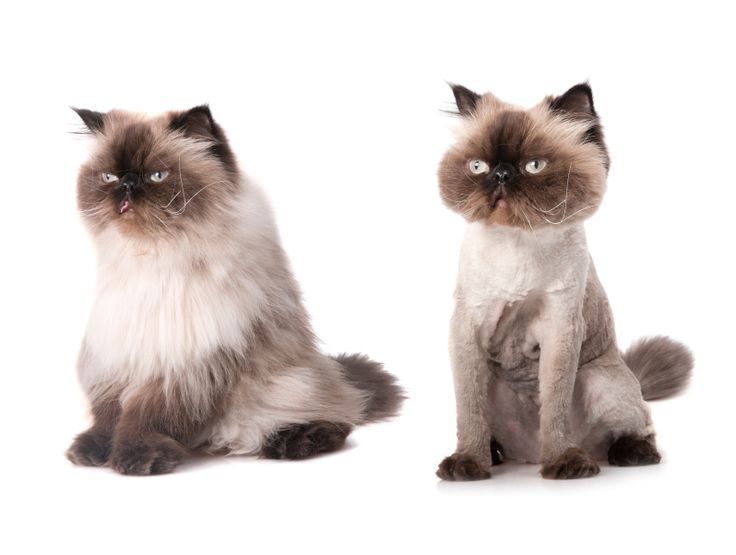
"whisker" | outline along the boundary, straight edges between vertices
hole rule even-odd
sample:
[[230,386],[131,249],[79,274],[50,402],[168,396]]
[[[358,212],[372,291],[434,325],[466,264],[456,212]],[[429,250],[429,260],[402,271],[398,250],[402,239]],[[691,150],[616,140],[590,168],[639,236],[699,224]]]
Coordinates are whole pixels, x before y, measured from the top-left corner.
[[223,183],[227,183],[227,180],[218,180],[208,184],[204,186],[198,190],[188,199],[186,201],[179,210],[175,211],[166,211],[171,215],[177,216],[183,214],[186,208],[191,201],[199,194],[204,190],[216,184]]
[[568,219],[566,216],[567,212],[568,201],[569,195],[569,183],[571,174],[571,170],[572,164],[570,164],[568,170],[567,181],[566,179],[565,195],[563,200],[555,206],[549,209],[545,210],[540,208],[533,204],[532,203],[532,207],[539,212],[543,214],[551,214],[559,209],[560,205],[564,207],[562,216],[558,222],[552,222],[547,218],[543,216],[544,219],[549,223],[561,223]]
[[183,201],[182,211],[185,206],[186,206],[187,202],[186,195],[184,189],[183,178],[181,166],[181,159],[182,153],[180,152],[178,159],[178,167],[180,180],[180,184]]
[[181,191],[178,191],[175,195],[174,194],[168,204],[164,206],[160,206],[160,208],[165,209],[167,209],[173,202],[181,193]]
[[553,212],[557,212],[561,206],[567,202],[566,198],[559,203],[553,207],[547,210],[544,210],[534,205],[532,205],[534,209],[538,211],[539,212],[546,214],[552,214]]
[[542,216],[545,221],[550,224],[554,225],[558,225],[563,223],[574,216],[578,213],[584,210],[597,207],[597,203],[592,205],[585,206],[577,210],[561,220],[556,222],[551,221],[545,217]]
[[527,214],[526,213],[523,208],[520,207],[520,209],[523,215],[527,222],[532,233],[536,236],[536,233]]
[[169,227],[160,217],[155,214],[152,215],[164,226],[164,227],[167,233],[171,233],[171,231]]

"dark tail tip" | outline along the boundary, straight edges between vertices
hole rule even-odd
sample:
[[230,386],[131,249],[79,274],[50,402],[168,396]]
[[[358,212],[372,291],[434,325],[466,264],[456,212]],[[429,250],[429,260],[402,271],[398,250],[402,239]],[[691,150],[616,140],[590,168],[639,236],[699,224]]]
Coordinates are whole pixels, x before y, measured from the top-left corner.
[[365,422],[372,422],[392,417],[396,415],[406,397],[403,390],[398,384],[396,378],[383,369],[383,365],[370,359],[368,356],[359,354],[341,354],[333,358],[345,368],[347,379],[355,386],[368,394],[368,399],[365,411]]
[[674,396],[685,390],[689,383],[694,365],[694,360],[691,351],[684,345],[664,336],[639,339],[623,354],[624,361],[633,372],[639,381],[644,399],[649,400],[663,399]]

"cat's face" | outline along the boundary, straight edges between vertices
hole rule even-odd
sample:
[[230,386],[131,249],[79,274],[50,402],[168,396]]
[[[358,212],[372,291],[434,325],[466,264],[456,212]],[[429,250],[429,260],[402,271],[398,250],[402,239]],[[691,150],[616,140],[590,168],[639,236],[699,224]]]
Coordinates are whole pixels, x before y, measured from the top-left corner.
[[605,189],[609,161],[600,123],[594,108],[591,89],[586,83],[575,86],[559,97],[548,97],[532,109],[524,110],[501,101],[491,94],[479,95],[461,86],[452,86],[462,121],[456,142],[445,155],[439,169],[441,195],[445,203],[468,220],[530,229],[582,220],[593,214],[600,203]]
[[216,218],[236,189],[238,172],[235,160],[222,130],[214,121],[207,106],[200,106],[185,112],[173,112],[153,117],[116,110],[105,113],[76,109],[95,141],[90,159],[81,167],[78,179],[78,206],[85,221],[95,233],[116,225],[119,231],[134,236],[160,237],[175,234],[197,226],[203,219]]

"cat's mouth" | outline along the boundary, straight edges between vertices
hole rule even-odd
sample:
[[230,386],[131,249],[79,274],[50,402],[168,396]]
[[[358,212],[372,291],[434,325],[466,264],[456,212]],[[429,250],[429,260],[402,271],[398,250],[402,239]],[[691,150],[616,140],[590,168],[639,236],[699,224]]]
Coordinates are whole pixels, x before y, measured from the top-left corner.
[[118,207],[118,213],[121,215],[125,214],[125,213],[133,210],[132,200],[127,194],[120,203]]
[[505,188],[503,185],[499,185],[490,193],[489,198],[489,203],[492,209],[494,209],[506,206],[506,196],[507,196]]

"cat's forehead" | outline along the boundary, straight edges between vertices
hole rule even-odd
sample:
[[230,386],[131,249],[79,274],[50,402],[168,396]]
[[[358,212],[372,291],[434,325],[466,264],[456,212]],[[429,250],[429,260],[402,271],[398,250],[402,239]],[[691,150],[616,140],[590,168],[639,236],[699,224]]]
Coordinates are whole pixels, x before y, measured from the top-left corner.
[[503,150],[509,153],[514,152],[519,154],[524,150],[535,150],[565,147],[572,147],[579,144],[580,138],[587,128],[584,123],[556,116],[550,111],[548,99],[529,109],[506,103],[491,95],[484,95],[479,103],[475,116],[464,120],[460,135],[461,142],[472,149],[480,146],[487,151]]
[[112,169],[119,171],[133,171],[143,168],[153,160],[167,157],[171,150],[173,136],[166,124],[166,120],[159,116],[152,117],[141,114],[122,111],[112,111],[108,113],[104,133],[99,138],[99,145],[98,156],[106,158],[108,163],[112,163]]
[[520,146],[530,137],[530,133],[533,129],[533,120],[526,112],[518,110],[504,110],[495,114],[487,123],[485,133],[490,143],[496,147],[511,146]]

